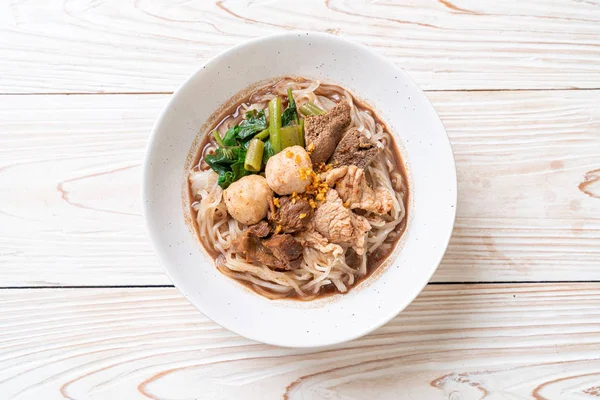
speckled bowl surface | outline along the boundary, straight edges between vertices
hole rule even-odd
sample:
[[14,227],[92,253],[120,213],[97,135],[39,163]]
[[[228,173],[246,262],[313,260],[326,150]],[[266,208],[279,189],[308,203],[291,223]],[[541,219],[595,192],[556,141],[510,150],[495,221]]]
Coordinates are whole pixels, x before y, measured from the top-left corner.
[[[457,196],[456,170],[449,141],[439,117],[423,92],[405,73],[386,59],[366,47],[332,35],[316,33],[287,33],[253,40],[230,49],[206,63],[179,88],[161,114],[151,134],[144,163],[143,200],[149,234],[164,269],[182,294],[205,315],[225,328],[253,340],[275,345],[295,347],[311,347],[335,344],[365,335],[393,318],[413,300],[428,282],[442,258],[450,238],[455,217]],[[189,228],[190,214],[185,200],[186,170],[190,150],[205,131],[209,117],[235,94],[261,81],[289,75],[306,77],[339,84],[370,105],[385,122],[395,136],[409,176],[410,194],[407,228],[395,251],[374,274],[348,293],[307,302],[266,299],[219,273]]]

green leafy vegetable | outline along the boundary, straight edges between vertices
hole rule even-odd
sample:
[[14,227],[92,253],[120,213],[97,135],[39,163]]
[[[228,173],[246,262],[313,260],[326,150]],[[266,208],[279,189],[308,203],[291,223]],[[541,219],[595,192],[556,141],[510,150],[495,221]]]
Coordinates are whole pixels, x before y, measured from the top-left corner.
[[282,126],[287,126],[293,123],[299,124],[298,114],[295,101],[293,97],[291,88],[288,88],[287,92],[288,96],[288,106],[281,116]]
[[228,130],[222,139],[222,144],[218,143],[220,147],[229,146],[233,146],[237,145],[237,137],[239,130],[240,129],[238,125],[236,125],[232,127],[228,129]]
[[228,146],[226,146],[223,140],[220,136],[218,132],[215,130],[214,132],[213,130],[213,135],[222,152],[222,155],[227,158],[232,159],[233,159],[233,153],[231,149],[230,150]]
[[245,155],[245,151],[242,156],[231,166],[233,174],[233,182],[237,181],[238,180],[244,176],[249,175],[252,173],[244,168]]
[[223,141],[218,132],[219,131],[215,131],[217,130],[213,131],[213,136],[215,139],[215,140],[219,146],[220,147],[222,148],[226,146]]
[[246,113],[245,119],[241,121],[239,125],[235,125],[228,129],[225,135],[220,142],[216,140],[220,147],[233,146],[238,145],[238,141],[245,141],[254,136],[257,132],[261,132],[267,128],[267,120],[263,110],[258,111],[252,110]]
[[269,161],[267,160],[272,157],[275,153],[272,148],[271,145],[270,141],[266,141],[265,144],[263,152],[263,164],[267,165],[265,164]]
[[246,155],[246,150],[242,147],[237,146],[225,149],[220,148],[213,154],[206,155],[205,160],[212,170],[218,174],[218,184],[225,190],[230,184],[244,176],[250,173],[244,169],[244,163]]
[[242,140],[248,139],[258,132],[265,130],[267,127],[267,120],[265,116],[264,110],[257,111],[252,109],[251,111],[247,112],[244,120],[241,121],[239,125],[239,130],[237,133],[237,137]]
[[238,124],[228,129],[223,138],[215,130],[213,133],[214,138],[219,147],[214,154],[205,156],[205,160],[212,170],[218,174],[218,183],[224,190],[232,183],[244,176],[252,173],[260,171],[261,164],[261,160],[272,155],[272,149],[263,152],[250,158],[250,171],[245,166],[246,156],[252,139],[258,132],[265,140],[269,133],[267,121],[264,110],[257,111],[252,110],[246,113],[245,118]]

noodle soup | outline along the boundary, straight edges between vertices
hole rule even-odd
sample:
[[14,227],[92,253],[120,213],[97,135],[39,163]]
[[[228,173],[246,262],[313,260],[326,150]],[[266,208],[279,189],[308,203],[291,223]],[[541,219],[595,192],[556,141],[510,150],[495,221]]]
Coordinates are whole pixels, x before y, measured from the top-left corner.
[[213,258],[219,271],[270,299],[285,298],[307,300],[334,293],[345,293],[375,271],[392,252],[406,226],[406,213],[409,195],[404,165],[392,135],[371,109],[361,103],[342,87],[302,78],[284,78],[274,84],[257,90],[214,120],[220,121],[210,130],[201,146],[189,174],[189,196],[198,239]]

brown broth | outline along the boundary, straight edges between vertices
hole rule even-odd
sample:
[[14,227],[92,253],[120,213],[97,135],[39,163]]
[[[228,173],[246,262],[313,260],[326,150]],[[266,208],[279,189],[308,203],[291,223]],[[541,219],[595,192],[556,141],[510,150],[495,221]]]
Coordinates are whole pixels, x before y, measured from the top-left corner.
[[[364,276],[356,278],[354,284],[347,289],[351,290],[371,276],[386,260],[395,249],[406,228],[408,218],[410,189],[407,172],[394,137],[384,122],[367,104],[352,96],[355,105],[361,110],[369,112],[376,122],[382,126],[384,131],[391,135],[393,150],[393,164],[400,173],[405,184],[404,206],[406,211],[406,215],[385,240],[383,244],[391,244],[388,251],[382,251],[378,249],[372,254],[367,255],[367,272]],[[235,124],[241,120],[241,103],[254,102],[253,98],[271,93],[273,89],[280,81],[280,79],[273,84],[250,92],[239,101],[227,107],[217,110],[218,115],[217,122],[208,130],[199,147],[192,164],[194,169],[205,170],[209,168],[203,161],[207,148],[216,142],[210,133],[219,128],[222,124],[229,123]],[[220,253],[212,248],[208,248],[200,237],[196,211],[191,208],[192,224],[198,240],[209,255],[216,261]],[[320,291],[309,299],[321,298],[340,293],[332,283],[321,287]],[[280,298],[279,294],[270,296],[266,289],[257,287],[252,283],[236,279],[237,282],[258,293],[268,298]],[[306,300],[293,291],[282,298],[290,300],[297,300],[301,301]],[[193,204],[195,201],[191,191],[191,185],[188,180],[187,187],[187,192],[189,200],[189,204]],[[287,107],[287,99],[282,99],[283,108]],[[302,78],[292,78],[300,82],[306,81]],[[339,101],[337,94],[333,100]],[[320,92],[317,88],[316,93]]]

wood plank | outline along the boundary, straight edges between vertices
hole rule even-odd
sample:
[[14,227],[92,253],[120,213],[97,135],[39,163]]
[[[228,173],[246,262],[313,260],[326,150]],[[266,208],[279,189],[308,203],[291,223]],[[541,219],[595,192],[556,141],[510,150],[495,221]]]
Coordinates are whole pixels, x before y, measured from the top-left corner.
[[292,30],[313,30],[341,35],[372,47],[406,70],[426,89],[600,88],[600,6],[594,1],[564,0],[541,0],[490,2],[463,0],[414,1],[402,4],[389,1],[306,0],[301,2],[271,1],[228,1],[124,2],[116,0],[92,3],[83,0],[65,1],[1,2],[0,7],[0,47],[3,55],[0,59],[0,92],[6,93],[107,92],[141,92],[172,91],[202,63],[226,49],[250,38]]
[[459,196],[456,225],[448,251],[433,280],[442,281],[596,280],[600,279],[600,164],[600,109],[594,105],[600,101],[600,92],[566,92],[479,92],[452,94],[438,93],[427,94],[440,114],[450,136],[457,165]]
[[171,283],[160,268],[149,243],[141,210],[141,164],[147,139],[155,118],[168,99],[165,95],[119,96],[61,96],[6,96],[0,102],[0,189],[0,261],[3,286],[20,285],[138,285]]
[[430,285],[408,309],[382,328],[359,340],[321,350],[277,348],[252,342],[224,330],[200,314],[174,289],[96,289],[0,290],[0,378],[4,399],[216,399],[362,399],[546,399],[592,399],[598,396],[600,352],[600,283],[549,285],[534,284],[504,285]]
[[[456,228],[447,253],[434,279],[439,282],[578,280],[600,280],[600,138],[597,133],[600,126],[600,91],[519,91],[515,92],[449,92],[429,93],[449,132],[457,161],[459,184],[459,200]],[[166,95],[34,95],[36,96],[0,96],[0,270],[1,286],[89,285],[141,285],[170,283],[158,265],[146,236],[140,201],[140,166],[146,140],[154,119],[168,99]]]

